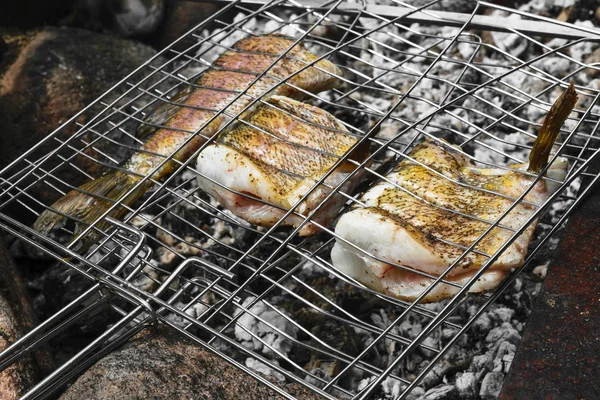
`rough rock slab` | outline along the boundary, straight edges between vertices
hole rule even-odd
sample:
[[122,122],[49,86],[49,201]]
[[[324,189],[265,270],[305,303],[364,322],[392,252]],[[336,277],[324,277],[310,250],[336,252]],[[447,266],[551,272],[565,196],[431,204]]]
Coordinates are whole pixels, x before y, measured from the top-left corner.
[[[600,360],[600,283],[598,276],[600,261],[600,213],[600,192],[597,184],[595,190],[571,216],[556,251],[556,256],[549,266],[543,289],[537,300],[531,316],[527,323],[523,340],[516,352],[514,361],[501,393],[501,400],[536,398],[553,399],[600,399],[600,387],[597,383]],[[600,170],[600,160],[596,159],[588,172],[597,174]]]
[[[161,326],[141,333],[120,349],[108,355],[94,365],[86,372],[61,396],[59,400],[107,400],[116,399],[123,400],[146,399],[160,400],[184,399],[265,400],[279,398],[273,391],[211,353],[173,331]],[[318,399],[321,397],[296,384],[285,384],[284,389],[300,399]]]
[[[34,327],[33,312],[25,289],[17,273],[15,265],[6,252],[2,241],[0,241],[0,353]],[[39,351],[14,363],[5,370],[0,373],[0,399],[5,400],[17,399],[33,386],[39,377],[40,370],[44,371],[50,368],[51,362],[47,353]]]
[[[0,87],[0,168],[5,166],[39,142],[55,129],[156,53],[154,49],[134,41],[72,28],[46,28],[32,35],[22,34],[28,41],[4,72]],[[88,157],[80,156],[74,161],[77,166],[92,174],[101,174],[99,164],[90,161]],[[50,202],[59,197],[56,192],[41,186],[32,190],[32,195],[39,199]],[[78,186],[84,179],[83,174],[74,172],[71,167],[59,172],[65,180]],[[39,157],[58,146],[56,141],[48,141],[36,155]],[[60,139],[67,139],[76,129],[74,123],[70,129],[66,129],[59,135]],[[93,158],[98,156],[92,148],[85,152]],[[52,165],[47,163],[45,169]]]

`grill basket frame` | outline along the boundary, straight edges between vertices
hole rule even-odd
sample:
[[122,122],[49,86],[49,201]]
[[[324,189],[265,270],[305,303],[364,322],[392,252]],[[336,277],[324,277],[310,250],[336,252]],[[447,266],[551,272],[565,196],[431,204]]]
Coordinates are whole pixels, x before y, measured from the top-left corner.
[[[526,162],[513,153],[493,149],[502,143],[527,152],[543,115],[558,91],[567,87],[571,78],[600,67],[586,64],[562,52],[575,45],[600,42],[600,33],[484,2],[473,2],[473,12],[460,16],[434,9],[437,0],[418,8],[399,2],[393,10],[365,3],[282,1],[261,2],[233,1],[152,58],[0,172],[0,230],[78,272],[90,281],[89,291],[0,354],[0,370],[51,338],[100,304],[107,304],[123,317],[114,326],[33,388],[24,398],[43,398],[137,332],[159,322],[176,329],[289,399],[293,397],[232,355],[231,349],[258,360],[290,381],[298,382],[326,398],[367,398],[388,378],[401,381],[404,399],[490,305],[498,299],[546,248],[574,209],[594,187],[599,175],[586,170],[600,153],[598,89],[575,84],[581,99],[558,143],[557,154],[570,158],[569,172],[560,189],[529,219],[542,218],[524,265],[514,271],[493,293],[468,294],[469,287],[487,270],[485,266],[439,309],[399,300],[375,292],[336,271],[327,257],[335,236],[332,227],[320,226],[322,232],[314,238],[298,239],[297,230],[258,229],[240,221],[194,190],[197,173],[192,163],[203,146],[171,176],[155,184],[155,188],[122,222],[108,218],[110,225],[97,248],[83,257],[73,250],[77,242],[67,246],[37,233],[29,225],[32,218],[51,205],[36,198],[38,185],[58,194],[77,188],[60,177],[63,167],[85,180],[100,176],[87,173],[78,161],[95,164],[98,171],[119,169],[119,162],[141,144],[134,132],[154,103],[167,102],[179,88],[191,85],[199,70],[210,65],[209,58],[226,50],[233,37],[252,34],[253,18],[270,23],[280,33],[295,32],[294,38],[320,48],[319,57],[332,59],[348,73],[344,88],[313,96],[311,101],[336,114],[362,142],[371,141],[375,166],[357,165],[369,175],[365,186],[383,178],[390,164],[406,157],[409,150],[424,137],[436,137],[445,131],[465,150],[484,149],[513,162]],[[326,320],[375,335],[372,342],[354,355],[325,342],[268,297],[274,291]],[[336,304],[335,297],[313,281],[305,282],[303,269],[309,263],[333,286],[341,281],[358,293],[397,311],[384,328],[361,319]],[[306,370],[278,347],[238,322],[243,316],[257,320],[288,343],[337,362],[340,370],[331,380]],[[503,28],[538,52],[524,60],[480,37]],[[533,21],[538,33],[512,28],[510,24],[482,27],[482,10],[498,10]],[[369,350],[385,339],[403,348],[387,366],[370,364]],[[431,353],[430,363],[411,378],[397,374],[399,365],[418,349]],[[198,221],[217,223],[254,243],[228,242],[196,226]],[[411,339],[396,333],[395,326],[414,315],[426,322],[421,332]],[[552,56],[570,64],[572,72],[558,79],[542,69],[541,63]],[[451,317],[473,297],[480,299],[475,311],[467,320],[456,324]],[[343,383],[356,369],[371,380],[357,392],[350,391]],[[294,333],[283,330],[257,314],[258,305],[295,327]],[[540,82],[539,93],[528,93],[511,83],[518,74]],[[447,327],[455,332],[437,349],[423,341]],[[506,111],[481,93],[488,90],[512,100],[513,108]],[[421,104],[430,108],[411,121],[398,111],[409,105]],[[176,266],[169,270],[152,262],[155,247],[168,248],[161,253]],[[249,349],[236,338],[235,329],[261,343],[262,351]],[[428,34],[428,24],[455,27],[442,37]],[[155,280],[152,291],[140,289],[134,282],[142,276]],[[489,266],[529,224],[524,224],[488,262]],[[550,48],[540,37],[566,37],[564,44]],[[229,24],[220,19],[232,10],[246,14]],[[394,99],[386,109],[377,109],[376,95]],[[439,125],[440,115],[463,126],[464,130]],[[483,53],[496,55],[497,65],[489,65],[477,55]],[[402,129],[390,137],[379,134],[389,124]],[[427,84],[432,91],[446,89],[445,96],[427,98]],[[404,78],[402,89],[389,84],[391,75]],[[543,213],[559,202],[565,203],[551,218]],[[202,243],[181,235],[181,230],[201,235]],[[480,164],[506,168],[505,163],[479,159]],[[507,141],[506,130],[515,131],[521,142]],[[189,311],[195,305],[204,309],[203,314],[193,318]],[[358,203],[356,192],[343,194],[350,203]],[[149,277],[149,269],[166,277],[164,281]],[[204,217],[187,221],[187,212],[197,212]],[[338,35],[336,39],[319,36],[328,29]],[[178,249],[164,241],[169,237],[182,244]],[[120,260],[115,268],[106,267],[108,258]],[[177,230],[162,225],[167,218],[171,225],[181,225]],[[442,274],[432,286],[447,283]],[[513,207],[523,201],[525,194],[513,202]],[[297,332],[311,340],[298,340]],[[470,83],[469,74],[480,74]],[[307,221],[311,218],[289,210]],[[185,322],[176,324],[173,314]],[[375,29],[363,25],[370,20]],[[211,240],[218,244],[201,246]],[[352,122],[351,114],[361,115]],[[218,27],[209,31],[209,23]]]

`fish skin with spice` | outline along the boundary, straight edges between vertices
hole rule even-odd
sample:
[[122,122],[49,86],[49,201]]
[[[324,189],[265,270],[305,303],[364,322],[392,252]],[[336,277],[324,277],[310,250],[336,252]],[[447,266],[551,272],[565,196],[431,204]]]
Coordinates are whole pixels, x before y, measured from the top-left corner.
[[[327,112],[317,107],[281,96],[272,96],[243,121],[219,134],[214,144],[207,146],[197,159],[198,180],[200,188],[211,195],[237,216],[255,225],[270,227],[283,217],[285,213],[313,188],[317,183],[357,142],[359,138],[348,131],[341,122]],[[310,220],[326,226],[333,219],[347,198],[337,193],[314,214]],[[306,216],[318,206],[332,190],[324,185],[319,185],[296,207],[295,211]],[[345,180],[355,169],[355,164],[346,160],[331,172],[324,182],[333,189]],[[349,157],[358,163],[368,156],[368,146],[363,143],[355,148]],[[362,171],[358,171],[343,184],[340,190],[350,194],[362,176]],[[319,227],[308,222],[299,231],[300,237],[317,233]],[[296,227],[302,222],[303,218],[291,214],[281,224]]]
[[[508,168],[477,168],[461,150],[440,139],[436,140],[428,139],[419,144],[381,181],[362,195],[360,205],[341,216],[335,228],[336,242],[331,253],[333,267],[373,289],[406,301],[414,301],[430,287],[438,277],[445,273],[444,280],[464,286],[489,259],[486,255],[495,255],[558,188],[558,183],[548,179],[541,179],[534,184],[536,176],[547,164],[550,150],[561,126],[575,105],[577,98],[572,84],[570,88],[559,98],[548,114],[530,156],[530,163],[508,165]],[[494,289],[512,269],[522,266],[537,223],[535,219],[494,261],[470,288],[470,293]],[[461,287],[439,282],[420,301],[425,302],[439,301],[451,297],[459,291]],[[546,171],[546,176],[560,182],[564,181],[568,167],[568,159],[557,157]],[[501,217],[530,187],[529,192],[505,216]],[[465,250],[477,242],[473,250],[459,260]],[[499,224],[486,233],[492,223],[498,220]]]
[[[132,204],[154,185],[148,178],[133,191],[129,192],[154,170],[151,176],[154,180],[159,180],[173,173],[178,167],[178,162],[184,162],[191,157],[202,144],[216,133],[225,121],[242,110],[255,98],[262,96],[283,95],[298,99],[308,97],[306,92],[316,93],[335,87],[342,72],[337,66],[327,60],[321,60],[290,78],[287,83],[276,86],[280,80],[287,78],[318,58],[301,44],[294,45],[285,56],[269,69],[270,65],[293,45],[295,39],[279,35],[265,35],[246,38],[239,41],[229,50],[224,53],[190,86],[173,96],[172,102],[161,105],[138,128],[137,136],[147,140],[142,147],[121,165],[121,170],[111,171],[98,178],[86,183],[62,197],[40,215],[34,225],[34,229],[45,235],[65,225],[70,220],[75,222],[74,237],[83,232],[89,224],[93,223],[118,200],[123,206],[116,207],[109,215],[114,218],[121,218]],[[100,236],[92,230],[77,244],[76,251],[85,252]],[[107,222],[103,220],[95,225],[100,229],[107,227]],[[246,87],[246,93],[226,107]],[[268,69],[267,73],[250,86],[257,76]],[[192,139],[178,151],[176,150],[193,135]],[[157,168],[169,155],[173,158]],[[225,112],[210,120],[223,108]]]

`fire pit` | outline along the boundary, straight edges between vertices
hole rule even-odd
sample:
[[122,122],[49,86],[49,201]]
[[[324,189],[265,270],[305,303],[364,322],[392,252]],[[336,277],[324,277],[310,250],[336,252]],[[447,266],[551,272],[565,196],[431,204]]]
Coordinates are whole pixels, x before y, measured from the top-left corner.
[[[600,150],[596,129],[600,120],[598,68],[587,56],[598,53],[600,32],[584,24],[572,25],[529,14],[537,2],[515,10],[483,2],[462,2],[449,12],[442,1],[417,2],[321,2],[297,1],[234,1],[143,65],[0,173],[0,228],[30,250],[82,275],[82,291],[78,298],[0,354],[0,370],[77,326],[86,325],[93,333],[27,394],[26,398],[43,398],[63,390],[65,384],[137,333],[157,323],[183,335],[241,369],[285,398],[294,398],[285,384],[294,383],[326,398],[426,399],[497,397],[558,240],[558,232],[598,177],[589,167]],[[49,236],[41,235],[31,228],[31,223],[59,197],[107,171],[115,170],[144,142],[135,136],[139,126],[157,127],[161,123],[147,119],[161,103],[177,103],[176,92],[194,85],[195,80],[220,55],[241,38],[267,33],[283,34],[303,42],[311,52],[338,65],[344,73],[340,87],[311,97],[308,101],[337,117],[357,140],[370,145],[370,160],[355,165],[365,175],[356,191],[347,192],[332,186],[346,201],[340,215],[358,204],[359,195],[380,180],[424,138],[446,139],[477,166],[506,169],[507,164],[526,162],[535,138],[552,103],[573,81],[580,100],[559,134],[554,154],[569,160],[568,174],[557,190],[528,220],[539,219],[523,265],[515,269],[493,292],[469,293],[469,289],[529,223],[522,224],[498,252],[486,255],[486,263],[467,283],[458,284],[440,276],[427,290],[445,284],[457,289],[450,299],[428,304],[403,301],[369,288],[333,268],[330,255],[336,236],[333,226],[322,225],[295,209],[285,211],[319,227],[319,234],[300,238],[297,228],[283,227],[283,217],[271,228],[256,227],[239,218],[198,188],[195,157],[212,142],[207,142],[187,161],[177,161],[177,172],[160,181],[131,207],[118,201],[110,209],[128,208],[123,220],[111,218],[109,210],[86,230],[98,232],[98,242],[82,255],[77,250],[84,235],[69,243],[74,220]],[[460,247],[464,258],[476,251],[475,244]],[[236,15],[232,24],[222,20],[226,12]],[[490,229],[499,225],[500,218],[488,222]],[[42,151],[51,142],[53,151]],[[209,22],[218,28],[205,29]]]

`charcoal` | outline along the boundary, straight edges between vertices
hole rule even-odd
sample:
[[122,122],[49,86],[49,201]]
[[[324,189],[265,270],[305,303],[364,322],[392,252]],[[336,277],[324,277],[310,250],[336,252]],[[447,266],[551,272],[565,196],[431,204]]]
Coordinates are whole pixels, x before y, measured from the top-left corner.
[[474,356],[471,365],[469,369],[473,371],[491,371],[493,367],[493,357],[490,353],[487,353]]
[[[243,345],[256,351],[262,352],[267,355],[271,355],[275,351],[285,354],[289,353],[291,349],[290,341],[286,339],[284,335],[279,334],[276,330],[262,322],[258,318],[264,319],[278,329],[294,338],[298,330],[298,328],[292,324],[285,318],[262,302],[260,301],[249,308],[251,313],[245,313],[239,318],[235,328],[235,335],[237,339],[241,341]],[[249,306],[254,298],[250,297],[243,302],[245,307]],[[267,345],[257,339],[262,339]]]
[[456,391],[456,387],[453,385],[447,384],[449,385],[441,385],[431,389],[427,391],[424,395],[419,398],[419,400],[450,400],[455,398]]
[[425,390],[421,387],[415,387],[409,394],[407,397],[407,400],[417,400],[422,397],[425,393]]
[[463,349],[455,347],[453,348],[437,363],[434,366],[422,381],[423,387],[430,388],[440,383],[448,373],[450,374],[456,371],[464,370],[471,362],[472,356],[469,352]]
[[461,398],[468,399],[474,399],[477,394],[477,377],[475,373],[471,372],[466,372],[457,374],[455,385],[458,393]]
[[505,321],[501,326],[491,329],[485,340],[488,343],[498,343],[502,340],[508,341],[514,344],[518,344],[520,342],[521,336],[511,324]]
[[501,390],[504,377],[504,373],[497,371],[493,371],[486,374],[482,381],[480,390],[479,395],[482,400],[493,400],[497,399],[499,395]]

